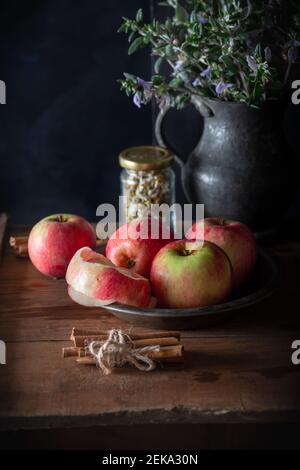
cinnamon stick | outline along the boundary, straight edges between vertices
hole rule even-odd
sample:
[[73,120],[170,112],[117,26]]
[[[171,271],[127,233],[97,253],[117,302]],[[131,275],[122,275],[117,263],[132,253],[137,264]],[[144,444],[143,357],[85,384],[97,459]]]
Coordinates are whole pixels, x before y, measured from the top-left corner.
[[28,244],[28,236],[11,236],[9,240],[9,243],[11,247],[15,247],[19,245],[26,244]]
[[[183,346],[179,344],[180,345],[169,346],[163,347],[157,352],[153,352],[149,353],[149,358],[159,362],[166,363],[164,362],[173,363],[183,363]],[[97,363],[95,358],[86,356],[88,357],[80,357],[75,360],[80,364],[89,365],[94,365]]]
[[103,341],[107,340],[108,337],[107,334],[106,335],[90,336],[75,336],[73,340],[74,344],[75,347],[80,348],[87,346],[91,341]]
[[28,257],[28,236],[11,236],[9,240],[9,245],[13,248],[16,255],[16,256],[21,257],[23,258]]
[[72,341],[74,341],[74,337],[77,336],[90,336],[94,335],[107,334],[104,330],[94,329],[82,329],[74,327],[73,327],[71,332],[70,339]]
[[[162,347],[167,346],[174,346],[179,344],[178,338],[167,337],[165,338],[160,338],[146,339],[136,340],[132,342],[134,348],[141,348],[147,346],[153,346],[158,345]],[[66,347],[62,349],[62,354],[63,358],[74,357],[85,357],[90,355],[87,349],[83,347]]]
[[161,362],[181,363],[185,360],[183,355],[184,351],[183,345],[179,344],[178,345],[172,346],[163,347],[159,350],[161,351],[155,352],[155,351],[149,354],[149,357],[154,360]]
[[[80,357],[79,352],[80,352],[80,348],[74,347],[64,347],[66,348],[62,348],[62,356],[63,358],[74,357]],[[83,350],[84,352],[84,349]]]
[[[92,336],[75,336],[73,342],[74,340],[74,346],[77,347],[81,348],[86,346],[92,341],[103,341],[107,340],[107,333],[106,335]],[[160,344],[160,340],[161,338],[165,339],[165,337],[163,336],[151,337],[147,338],[139,337],[136,335],[130,335],[131,338],[134,344],[135,344],[136,341],[140,340],[154,340],[155,344]],[[175,337],[171,336],[166,336],[166,338],[173,338],[172,343],[173,345],[174,339],[179,340]],[[152,341],[151,344],[153,344]],[[148,344],[143,344],[146,345]]]
[[96,359],[92,357],[79,357],[81,358],[77,358],[76,361],[77,362],[80,364],[87,365],[96,365],[97,363]]
[[153,346],[158,345],[163,347],[164,346],[171,346],[178,345],[179,343],[178,339],[175,337],[163,337],[161,338],[149,338],[133,340],[132,342],[134,347],[136,348],[140,348],[148,346]]
[[[85,346],[85,340],[90,341],[101,341],[107,339],[108,335],[108,332],[104,330],[85,330],[77,328],[73,328],[71,333],[70,340],[74,342],[76,347],[81,347]],[[132,340],[143,339],[163,338],[170,337],[180,340],[180,332],[176,331],[164,331],[160,332],[154,331],[156,332],[134,333],[128,332],[128,334]]]
[[15,247],[14,248],[17,255],[21,257],[27,257],[28,255],[28,245],[27,243],[24,243],[20,244]]

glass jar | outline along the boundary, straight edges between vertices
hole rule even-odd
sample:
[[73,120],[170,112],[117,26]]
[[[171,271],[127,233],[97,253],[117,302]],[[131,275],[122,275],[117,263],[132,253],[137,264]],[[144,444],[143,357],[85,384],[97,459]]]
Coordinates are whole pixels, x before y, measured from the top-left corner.
[[122,196],[125,196],[124,202],[125,218],[127,222],[150,215],[152,204],[168,204],[170,207],[175,201],[175,175],[173,171],[170,167],[173,161],[173,156],[169,150],[160,147],[152,146],[142,146],[140,147],[134,147],[124,150],[119,156],[119,160],[120,164],[123,169],[121,176]]

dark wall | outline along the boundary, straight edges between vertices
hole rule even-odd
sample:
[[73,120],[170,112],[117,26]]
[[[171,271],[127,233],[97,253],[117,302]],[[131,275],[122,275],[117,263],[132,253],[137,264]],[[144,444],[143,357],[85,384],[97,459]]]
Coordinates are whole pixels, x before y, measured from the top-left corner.
[[119,170],[117,158],[119,151],[128,146],[152,143],[151,106],[138,110],[120,89],[116,80],[122,76],[123,71],[131,70],[143,76],[150,74],[150,60],[148,55],[141,53],[128,58],[126,35],[116,33],[123,16],[134,16],[139,6],[144,6],[146,15],[150,15],[150,2],[146,0],[111,0],[107,2],[96,0],[28,0],[24,1],[2,0],[0,4],[1,28],[1,48],[0,79],[7,83],[7,104],[0,106],[0,210],[8,210],[13,221],[20,223],[33,222],[52,212],[69,212],[80,213],[93,221],[97,205],[103,202],[116,203],[119,192]]

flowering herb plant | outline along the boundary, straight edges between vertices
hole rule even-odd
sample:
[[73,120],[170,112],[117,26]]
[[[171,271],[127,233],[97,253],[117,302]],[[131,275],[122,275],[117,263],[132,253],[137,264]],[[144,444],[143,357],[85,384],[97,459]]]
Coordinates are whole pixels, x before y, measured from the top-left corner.
[[135,19],[124,18],[119,31],[129,34],[129,55],[149,45],[155,59],[153,75],[148,81],[134,75],[125,73],[121,85],[129,97],[133,95],[134,104],[139,107],[155,98],[161,107],[166,102],[180,109],[190,102],[192,95],[214,98],[225,101],[242,102],[258,108],[266,99],[277,99],[283,92],[288,82],[292,66],[297,60],[300,43],[299,29],[300,23],[300,0],[184,0],[166,0],[160,4],[173,9],[174,15],[161,22],[155,19],[149,24],[145,23],[142,9],[138,11]]

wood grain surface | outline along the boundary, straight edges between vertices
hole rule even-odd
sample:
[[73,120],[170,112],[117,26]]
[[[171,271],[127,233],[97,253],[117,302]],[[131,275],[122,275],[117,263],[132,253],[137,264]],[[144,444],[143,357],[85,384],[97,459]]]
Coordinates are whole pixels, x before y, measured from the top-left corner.
[[299,292],[300,243],[273,245],[272,250],[281,260],[282,272],[282,286],[271,299],[240,314],[226,323],[204,330],[182,332],[182,341],[185,348],[185,364],[163,366],[150,373],[142,373],[132,369],[123,369],[103,378],[94,366],[79,366],[73,359],[61,359],[62,347],[71,346],[69,338],[72,327],[108,329],[112,327],[131,329],[130,325],[121,322],[103,310],[94,308],[89,309],[75,305],[68,297],[64,280],[54,281],[39,274],[27,259],[17,259],[6,245],[0,268],[0,338],[7,342],[7,364],[0,367],[0,429],[4,430],[113,425],[156,423],[233,423],[300,422],[300,367],[291,364],[291,341],[300,338],[298,296]]

